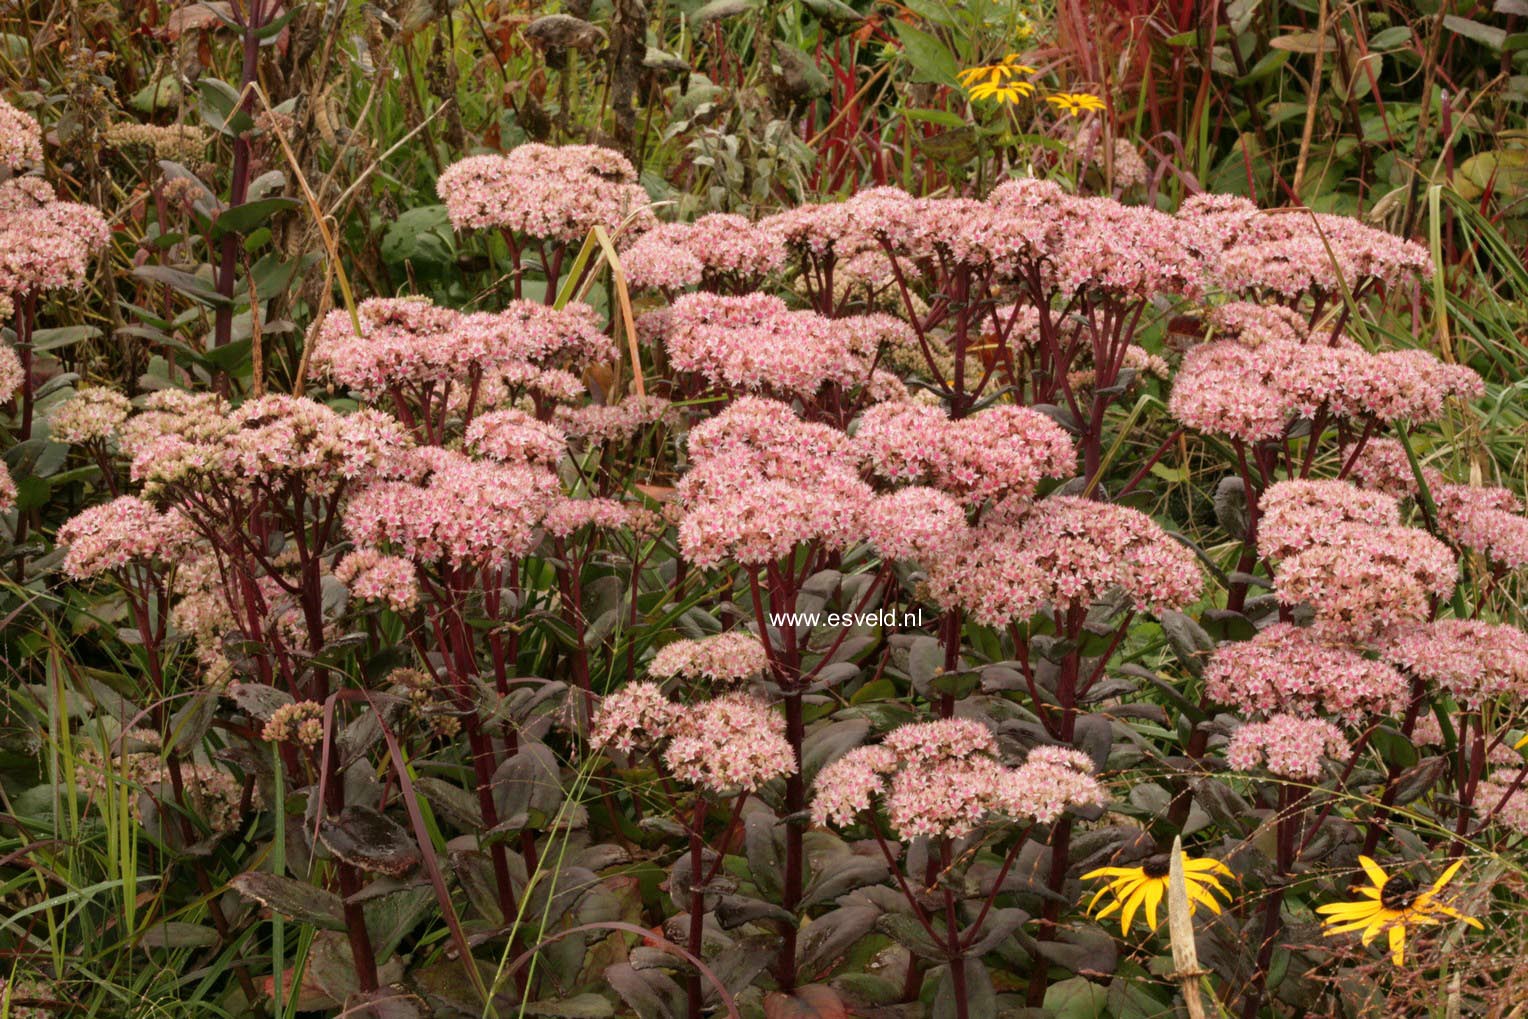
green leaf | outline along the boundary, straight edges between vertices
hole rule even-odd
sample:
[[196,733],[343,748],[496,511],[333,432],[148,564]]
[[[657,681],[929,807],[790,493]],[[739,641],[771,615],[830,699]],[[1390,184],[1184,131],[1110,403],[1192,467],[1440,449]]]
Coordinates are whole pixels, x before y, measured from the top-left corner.
[[211,238],[215,241],[229,233],[247,233],[254,227],[264,225],[274,214],[299,207],[301,203],[297,199],[288,197],[272,197],[246,203],[226,209],[217,215],[212,223]]
[[93,326],[78,325],[36,330],[32,335],[32,346],[35,351],[47,351],[64,348],[88,339],[96,338],[102,335],[101,330]]
[[1454,33],[1498,51],[1503,49],[1508,35],[1504,29],[1488,25],[1469,19],[1452,15],[1446,15],[1443,20],[1444,27]]
[[210,281],[194,274],[162,265],[144,265],[134,268],[133,276],[163,284],[195,302],[215,308],[232,306],[232,302],[217,291]]
[[198,96],[198,110],[205,124],[214,130],[229,137],[236,138],[253,128],[253,119],[241,108],[239,93],[227,83],[214,78],[204,77],[197,82]]
[[239,893],[266,906],[286,918],[335,930],[344,930],[342,900],[332,892],[285,877],[262,871],[249,871],[236,876],[229,883]]
[[934,36],[904,22],[894,21],[893,25],[903,48],[903,53],[915,71],[911,81],[958,86],[956,59],[946,45]]
[[1107,989],[1082,977],[1074,977],[1052,985],[1046,990],[1043,1007],[1058,1019],[1099,1019],[1108,1014],[1109,998]]

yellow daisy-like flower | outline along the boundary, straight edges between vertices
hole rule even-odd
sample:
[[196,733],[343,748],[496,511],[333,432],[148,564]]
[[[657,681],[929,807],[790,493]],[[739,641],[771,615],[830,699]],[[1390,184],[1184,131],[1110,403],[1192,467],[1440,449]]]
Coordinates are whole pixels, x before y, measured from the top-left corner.
[[1424,889],[1404,873],[1388,874],[1368,856],[1359,856],[1359,862],[1371,884],[1353,888],[1361,898],[1351,901],[1327,904],[1316,908],[1324,917],[1324,935],[1328,936],[1362,930],[1362,943],[1367,946],[1382,932],[1386,933],[1392,961],[1397,967],[1403,964],[1407,928],[1440,924],[1445,917],[1458,920],[1482,930],[1482,923],[1438,901],[1437,896],[1462,866],[1462,860],[1452,863],[1429,888]]
[[[1147,922],[1154,932],[1159,926],[1158,908],[1165,899],[1169,884],[1170,858],[1166,853],[1149,858],[1139,867],[1103,867],[1082,875],[1083,880],[1107,879],[1107,883],[1095,893],[1087,908],[1090,914],[1106,895],[1113,899],[1094,918],[1100,921],[1116,910],[1121,910],[1121,935],[1128,935],[1132,920],[1144,904]],[[1185,887],[1188,894],[1191,915],[1202,904],[1215,914],[1221,913],[1221,905],[1210,892],[1217,891],[1230,901],[1231,895],[1216,877],[1217,873],[1235,877],[1221,861],[1208,858],[1193,859],[1183,852],[1182,857]]]
[[1046,102],[1055,107],[1060,111],[1068,113],[1074,117],[1079,117],[1085,112],[1106,110],[1106,105],[1099,97],[1086,93],[1069,93],[1061,92],[1046,97]]
[[[981,83],[1001,84],[1023,76],[1036,73],[1036,68],[1020,63],[1020,55],[1016,53],[1008,53],[997,63],[969,68],[958,72],[957,77],[961,84],[969,89]],[[1029,91],[1033,92],[1033,86],[1029,84]]]
[[1017,104],[1024,98],[1034,93],[1036,87],[1028,81],[1015,80],[1000,83],[991,81],[982,82],[969,88],[969,95],[974,100],[992,99],[1000,103]]

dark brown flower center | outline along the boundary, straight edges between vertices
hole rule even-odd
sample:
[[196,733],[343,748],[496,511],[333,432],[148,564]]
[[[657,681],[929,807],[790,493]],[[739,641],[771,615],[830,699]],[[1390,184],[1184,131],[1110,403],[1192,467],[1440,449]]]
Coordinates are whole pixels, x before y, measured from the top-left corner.
[[1381,889],[1380,902],[1384,908],[1395,911],[1402,911],[1410,908],[1418,897],[1419,891],[1417,884],[1412,878],[1403,874],[1396,874],[1387,879]]
[[1170,859],[1166,854],[1149,857],[1142,865],[1142,871],[1149,879],[1164,879],[1170,874]]

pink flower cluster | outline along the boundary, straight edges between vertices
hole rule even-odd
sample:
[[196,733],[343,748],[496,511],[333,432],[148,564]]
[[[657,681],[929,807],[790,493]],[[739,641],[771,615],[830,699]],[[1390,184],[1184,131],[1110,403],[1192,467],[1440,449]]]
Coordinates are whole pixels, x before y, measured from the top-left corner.
[[1494,776],[1481,780],[1476,787],[1474,806],[1484,816],[1495,812],[1494,821],[1503,825],[1520,835],[1528,835],[1528,789],[1521,785],[1514,788],[1515,775],[1509,773],[1503,777]]
[[823,768],[816,777],[811,812],[815,823],[849,826],[882,801],[890,827],[902,840],[924,837],[962,838],[992,816],[1051,823],[1058,819],[1068,806],[1102,805],[1105,793],[1092,774],[1092,762],[1082,753],[1062,747],[1036,748],[1019,768],[1009,768],[998,760],[996,740],[983,724],[963,718],[905,725],[889,733],[880,744],[854,749]]
[[1349,217],[1300,211],[1266,214],[1247,199],[1222,195],[1200,195],[1185,201],[1177,217],[1201,236],[1198,245],[1211,264],[1221,288],[1230,293],[1294,298],[1305,295],[1330,296],[1373,282],[1388,286],[1409,279],[1431,276],[1432,264],[1427,249]]
[[861,529],[865,538],[885,559],[924,562],[949,554],[967,533],[966,510],[954,497],[945,492],[922,486],[911,486],[875,496],[865,506],[861,515]]
[[713,290],[724,283],[734,290],[749,289],[783,267],[788,253],[778,233],[763,228],[739,214],[712,213],[685,224],[661,224],[648,231],[621,252],[621,263],[632,285],[672,291],[694,286]]
[[1344,644],[1326,642],[1318,630],[1277,622],[1247,641],[1223,643],[1213,652],[1204,674],[1207,694],[1219,703],[1234,706],[1249,715],[1289,714],[1301,717],[1333,715],[1356,722],[1371,714],[1394,714],[1402,709],[1409,687],[1397,670]]
[[90,260],[107,245],[111,233],[102,215],[92,207],[76,203],[54,200],[51,187],[30,178],[18,178],[0,183],[0,296],[10,297],[56,289],[78,290],[84,286]]
[[980,624],[998,626],[1028,618],[1045,607],[1086,606],[1116,591],[1149,611],[1181,607],[1196,599],[1204,581],[1192,552],[1171,537],[1147,515],[1134,509],[1070,496],[1051,496],[1016,518],[995,513],[962,536],[949,554],[928,562],[930,596],[941,605],[963,608]]
[[754,791],[769,781],[794,773],[797,769],[795,754],[785,735],[785,719],[761,700],[748,694],[732,693],[686,708],[670,726],[668,746],[663,755],[663,763],[675,778],[718,794],[740,789]]
[[1344,754],[1350,746],[1341,729],[1329,721],[1278,714],[1263,722],[1242,725],[1231,737],[1225,751],[1227,763],[1235,771],[1253,771],[1263,764],[1271,774],[1287,779],[1312,782],[1319,778],[1323,758]]
[[670,700],[658,684],[651,682],[637,682],[628,684],[604,698],[592,719],[590,731],[590,744],[597,749],[612,749],[621,753],[629,753],[638,747],[653,746],[665,738],[671,725],[682,713],[682,706]]
[[788,404],[753,398],[740,400],[691,433],[689,451],[694,465],[677,486],[682,515],[679,530],[680,552],[694,564],[707,568],[730,558],[749,566],[775,561],[801,543],[819,540],[840,548],[860,538],[859,516],[871,493],[844,452],[848,439],[831,427],[800,421]]
[[1465,619],[1442,619],[1409,627],[1388,635],[1378,648],[1381,657],[1414,676],[1437,685],[1467,706],[1478,707],[1503,693],[1518,699],[1528,694],[1528,635],[1513,626]]
[[756,635],[746,631],[734,630],[706,638],[679,640],[666,645],[655,654],[648,666],[648,673],[659,678],[681,677],[690,680],[702,679],[719,683],[737,682],[765,672],[770,664],[766,648]]
[[[324,317],[315,334],[312,360],[317,373],[374,400],[394,387],[455,383],[465,391],[477,383],[479,407],[497,395],[481,389],[486,385],[524,387],[568,367],[577,368],[613,356],[611,341],[603,333],[594,309],[574,301],[561,310],[531,301],[514,301],[502,311],[465,313],[438,306],[421,297],[369,299],[358,304],[359,333],[348,312],[339,309]],[[575,394],[583,390],[574,378]]]
[[361,600],[384,602],[397,612],[405,612],[414,608],[419,602],[419,583],[414,563],[407,559],[384,555],[373,548],[361,548],[347,555],[336,564],[333,571],[336,579],[347,586],[354,597]]
[[[1387,438],[1370,438],[1352,461],[1351,475],[1355,483],[1367,489],[1384,493],[1398,500],[1415,497],[1419,490],[1415,475],[1404,447],[1399,440]],[[1431,492],[1438,494],[1445,482],[1441,473],[1435,469],[1423,466],[1421,470]],[[1343,451],[1344,460],[1351,458],[1353,450],[1349,448]]]
[[55,407],[49,416],[50,437],[55,441],[76,444],[109,439],[128,417],[132,408],[126,396],[110,388],[86,386],[79,389],[74,396]]
[[227,487],[239,492],[257,484],[279,484],[300,477],[311,495],[331,494],[347,483],[364,483],[380,478],[397,477],[417,470],[411,454],[412,441],[398,420],[372,409],[343,414],[307,398],[275,394],[254,398],[229,411],[214,397],[185,395],[150,401],[148,412],[130,420],[122,427],[122,450],[132,457],[131,475],[151,494],[171,485]]
[[18,495],[18,490],[8,468],[4,463],[0,463],[0,512],[7,511],[14,508]]
[[40,126],[34,118],[0,98],[0,165],[14,171],[18,170],[28,163],[40,162],[43,158]]
[[736,296],[695,292],[681,297],[668,308],[644,316],[646,331],[661,332],[671,364],[679,371],[697,373],[714,386],[733,391],[761,391],[812,396],[827,382],[851,386],[866,383],[875,353],[883,345],[906,345],[912,340],[909,328],[886,314],[828,320],[810,311],[792,311],[782,299],[762,292]]
[[1506,488],[1457,485],[1442,485],[1432,489],[1438,513],[1438,530],[1457,545],[1477,551],[1493,564],[1503,569],[1514,570],[1528,564],[1528,518],[1524,518],[1522,502]]
[[1040,412],[1022,406],[998,405],[961,419],[951,420],[942,409],[919,403],[887,403],[870,407],[857,422],[853,450],[879,477],[898,483],[925,483],[949,493],[969,506],[1000,499],[1024,500],[1032,496],[1044,477],[1068,477],[1076,468],[1076,455],[1071,438],[1058,424]]
[[1432,598],[1447,596],[1457,579],[1457,562],[1448,547],[1424,531],[1399,525],[1398,506],[1393,498],[1339,481],[1292,480],[1275,484],[1264,494],[1258,544],[1261,555],[1279,560],[1275,569],[1275,591],[1280,601],[1288,605],[1308,604],[1315,612],[1317,623],[1331,637],[1363,641],[1400,624],[1427,619]]
[[628,526],[631,521],[631,508],[617,500],[606,498],[585,498],[559,497],[545,510],[541,525],[548,534],[558,538],[566,538],[586,527],[608,530],[615,530]]
[[477,416],[465,431],[464,440],[467,449],[480,456],[502,463],[532,463],[555,467],[566,451],[566,440],[558,429],[518,409],[506,408]]
[[176,510],[161,511],[138,497],[123,496],[85,510],[66,521],[57,531],[57,543],[66,549],[63,565],[65,574],[76,580],[88,579],[134,564],[172,564],[188,550],[196,537],[188,521]]
[[1439,418],[1449,397],[1477,397],[1484,389],[1478,375],[1464,366],[1444,364],[1423,350],[1404,350],[1373,354],[1345,339],[1333,343],[1266,338],[1254,346],[1230,339],[1197,346],[1185,356],[1170,396],[1169,409],[1178,420],[1195,429],[1252,442],[1280,438],[1291,419],[1324,413],[1328,420],[1355,418],[1420,422]]
[[454,566],[486,564],[496,566],[528,552],[536,541],[538,524],[561,492],[557,476],[546,468],[520,463],[504,464],[470,459],[460,453],[434,447],[417,449],[415,456],[427,472],[421,481],[381,481],[368,486],[353,496],[344,512],[345,531],[358,546],[380,548],[422,564],[446,562]]
[[1260,516],[1257,539],[1258,553],[1265,558],[1280,559],[1297,553],[1314,544],[1332,540],[1335,532],[1350,525],[1374,527],[1400,526],[1399,508],[1395,500],[1381,493],[1362,490],[1340,480],[1296,480],[1277,482],[1268,488],[1259,499]]
[[629,160],[614,150],[588,145],[550,146],[536,143],[518,145],[507,154],[470,156],[451,165],[440,174],[436,186],[455,229],[498,228],[536,238],[580,243],[597,225],[614,235],[630,219],[632,229],[644,230],[655,224],[646,192],[637,182],[636,172]]
[[629,395],[616,404],[591,404],[574,407],[558,406],[553,415],[553,423],[570,438],[584,439],[594,443],[610,443],[627,441],[647,427],[676,418],[677,414],[669,401],[660,397]]
[[282,705],[274,710],[262,730],[261,738],[269,743],[291,742],[310,747],[318,746],[323,737],[323,705],[313,701],[300,701]]
[[18,354],[8,345],[0,345],[0,403],[7,402],[22,386],[25,380],[24,370]]
[[794,773],[797,767],[794,752],[784,736],[784,719],[763,701],[750,695],[735,692],[697,705],[683,705],[669,700],[655,683],[643,682],[628,685],[606,697],[592,720],[590,743],[597,749],[610,748],[623,753],[667,743],[661,759],[665,768],[677,779],[716,793],[757,789],[769,781]]

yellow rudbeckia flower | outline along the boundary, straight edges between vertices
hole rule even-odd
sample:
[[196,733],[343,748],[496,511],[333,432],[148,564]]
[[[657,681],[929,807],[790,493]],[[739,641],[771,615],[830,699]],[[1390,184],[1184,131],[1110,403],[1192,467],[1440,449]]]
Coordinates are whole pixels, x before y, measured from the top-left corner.
[[1021,80],[1023,76],[1036,73],[1036,68],[1021,63],[1019,53],[1008,53],[997,63],[968,68],[958,72],[957,78],[974,99],[994,98],[1000,102],[1015,103],[1034,92],[1035,88],[1031,82]]
[[974,100],[993,99],[1000,103],[1016,104],[1024,98],[1034,93],[1035,88],[1030,82],[1017,80],[999,83],[990,81],[980,83],[969,88],[969,95]]
[[[1082,880],[1107,879],[1107,883],[1095,893],[1087,908],[1090,914],[1105,896],[1112,896],[1112,901],[1095,916],[1100,920],[1116,910],[1121,910],[1121,935],[1127,935],[1136,913],[1144,906],[1147,921],[1153,932],[1159,927],[1158,908],[1165,899],[1169,884],[1170,858],[1166,853],[1150,858],[1138,867],[1103,867],[1083,875]],[[1201,903],[1217,915],[1222,907],[1211,892],[1216,891],[1230,900],[1231,895],[1214,875],[1235,876],[1221,861],[1209,858],[1193,859],[1183,852],[1182,856],[1185,888],[1188,894],[1191,915]]]
[[1324,935],[1328,936],[1362,930],[1362,944],[1368,945],[1381,933],[1386,933],[1392,961],[1397,967],[1403,964],[1407,928],[1439,924],[1444,917],[1458,920],[1482,930],[1482,923],[1438,901],[1437,896],[1462,866],[1462,860],[1453,863],[1425,890],[1404,873],[1387,874],[1371,857],[1359,856],[1359,862],[1370,883],[1366,886],[1354,886],[1359,899],[1319,906],[1316,911],[1324,916]]
[[1069,93],[1061,92],[1046,97],[1046,102],[1054,106],[1060,111],[1068,113],[1074,117],[1079,117],[1085,112],[1106,110],[1106,105],[1099,97],[1085,93]]

